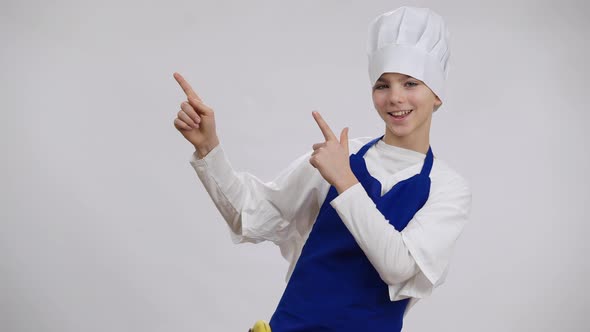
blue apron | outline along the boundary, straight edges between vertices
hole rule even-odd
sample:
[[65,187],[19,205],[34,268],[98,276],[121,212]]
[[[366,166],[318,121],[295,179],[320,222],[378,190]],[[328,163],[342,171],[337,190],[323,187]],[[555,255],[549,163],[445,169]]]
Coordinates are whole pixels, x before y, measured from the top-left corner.
[[[371,331],[375,332],[384,331],[394,332],[402,329],[403,315],[410,298],[397,301],[390,301],[388,287],[381,278],[338,215],[330,203],[338,194],[334,186],[331,186],[275,312],[270,321],[272,332],[316,332],[329,331],[348,332]],[[431,180],[429,176],[433,162],[433,155],[430,146],[420,173],[398,183],[381,197],[381,183],[369,174],[363,156],[382,136],[364,145],[357,153],[350,156],[351,169],[379,210],[396,230],[401,231],[425,203],[429,196]]]

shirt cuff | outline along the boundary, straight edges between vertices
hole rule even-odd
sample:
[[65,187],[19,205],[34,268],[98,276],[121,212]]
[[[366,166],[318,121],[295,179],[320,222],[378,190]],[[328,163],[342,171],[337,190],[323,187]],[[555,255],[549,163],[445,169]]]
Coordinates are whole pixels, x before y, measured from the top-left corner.
[[221,144],[219,144],[216,146],[211,150],[209,152],[204,158],[199,158],[199,156],[196,150],[193,153],[190,160],[191,164],[199,166],[206,166],[207,163],[213,161],[219,153],[222,153],[223,151]]
[[363,195],[367,197],[366,193],[360,182],[358,182],[341,193],[330,202],[331,206],[337,211],[341,209],[346,206],[346,202],[357,197],[358,199],[358,195]]
[[220,143],[218,145],[211,150],[204,158],[200,159],[196,151],[193,153],[190,159],[190,163],[200,176],[206,174],[212,178],[222,191],[227,193],[236,180],[235,173]]

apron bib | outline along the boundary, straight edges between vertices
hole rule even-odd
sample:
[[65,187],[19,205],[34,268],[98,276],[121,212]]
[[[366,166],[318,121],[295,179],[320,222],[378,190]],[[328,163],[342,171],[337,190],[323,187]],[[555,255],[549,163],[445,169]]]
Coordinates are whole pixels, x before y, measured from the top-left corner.
[[[401,331],[404,311],[410,299],[391,301],[389,297],[388,285],[383,281],[339,216],[330,203],[338,194],[334,186],[331,186],[283,294],[271,319],[270,324],[273,332],[311,332],[332,331],[345,332],[374,331]],[[429,177],[433,162],[433,154],[430,146],[420,173],[398,183],[381,197],[381,183],[369,174],[363,154],[384,136],[369,141],[357,153],[350,156],[351,169],[379,210],[396,230],[402,231],[416,213],[425,203],[429,196],[431,182]]]

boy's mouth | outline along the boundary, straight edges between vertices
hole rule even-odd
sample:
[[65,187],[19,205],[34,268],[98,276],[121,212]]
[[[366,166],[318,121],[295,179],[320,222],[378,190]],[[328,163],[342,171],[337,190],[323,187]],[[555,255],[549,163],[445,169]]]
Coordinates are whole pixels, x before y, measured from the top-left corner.
[[396,119],[402,119],[404,118],[412,112],[414,110],[408,110],[404,111],[400,111],[392,112],[388,112],[389,115]]

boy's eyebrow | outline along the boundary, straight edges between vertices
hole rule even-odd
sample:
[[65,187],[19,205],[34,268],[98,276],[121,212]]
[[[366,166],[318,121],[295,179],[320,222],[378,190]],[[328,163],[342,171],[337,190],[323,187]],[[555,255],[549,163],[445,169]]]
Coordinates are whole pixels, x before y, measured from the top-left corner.
[[[402,77],[398,80],[409,79],[407,78],[412,78],[412,77],[408,75],[402,74]],[[376,81],[384,82],[388,82],[389,81],[381,77]]]

